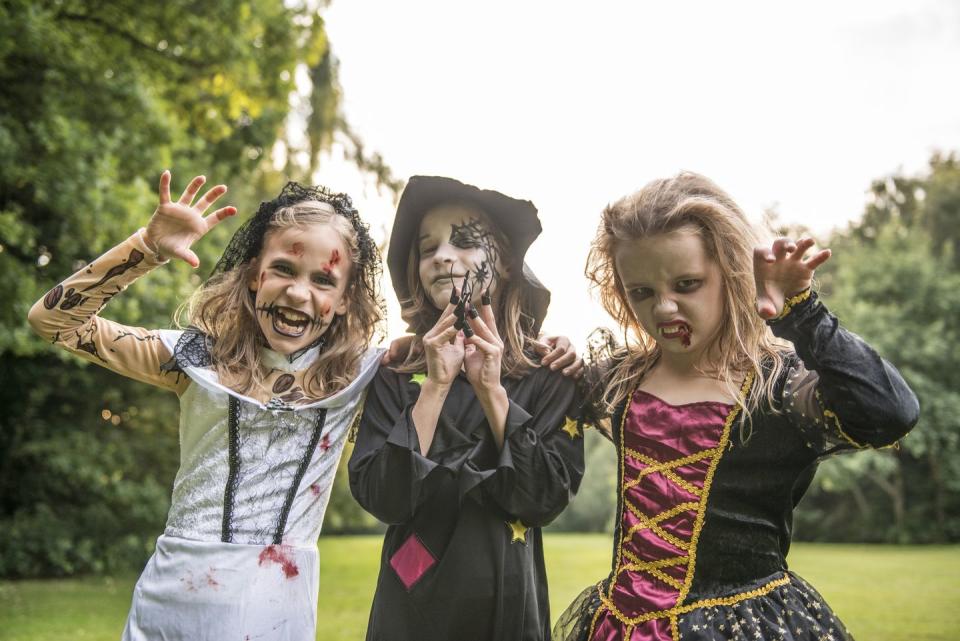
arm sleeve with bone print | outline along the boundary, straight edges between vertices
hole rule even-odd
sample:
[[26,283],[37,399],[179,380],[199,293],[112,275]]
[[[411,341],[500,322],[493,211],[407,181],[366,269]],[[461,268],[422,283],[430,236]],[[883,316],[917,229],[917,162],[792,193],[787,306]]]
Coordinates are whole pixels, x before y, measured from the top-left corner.
[[172,357],[160,339],[159,332],[125,325],[102,318],[98,314],[112,298],[141,276],[167,261],[157,258],[144,243],[139,231],[56,286],[34,304],[28,315],[29,323],[37,334],[54,344],[84,359],[131,378],[180,393],[186,389],[190,380],[178,371],[164,371],[160,367]]

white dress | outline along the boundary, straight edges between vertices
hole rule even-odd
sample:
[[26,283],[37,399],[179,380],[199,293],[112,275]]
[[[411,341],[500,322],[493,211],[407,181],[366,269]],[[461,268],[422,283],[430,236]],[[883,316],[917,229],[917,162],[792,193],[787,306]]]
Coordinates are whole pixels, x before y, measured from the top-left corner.
[[305,396],[292,382],[303,377],[320,352],[316,346],[293,360],[264,348],[261,360],[274,378],[268,403],[240,395],[221,385],[209,362],[205,338],[196,331],[154,330],[124,325],[99,316],[99,312],[130,284],[166,262],[148,249],[139,231],[51,289],[29,312],[30,326],[44,338],[79,357],[123,375],[177,393],[180,398],[180,462],[165,530],[136,586],[123,640],[302,641],[314,638],[318,589],[317,541],[344,443],[366,386],[376,372],[382,350],[370,349],[364,354],[355,380],[339,393],[312,404],[291,405]]
[[[319,576],[317,542],[343,446],[368,382],[376,372],[382,350],[368,350],[356,379],[338,394],[309,405],[271,409],[279,403],[264,404],[223,387],[211,369],[185,366],[184,372],[193,382],[181,396],[180,433],[181,458],[166,527],[135,588],[131,607],[123,637],[124,641],[169,640],[301,641],[315,637]],[[265,350],[266,366],[291,371],[305,369],[318,354],[314,349],[291,363],[278,354]],[[161,331],[161,339],[172,354],[182,331]]]

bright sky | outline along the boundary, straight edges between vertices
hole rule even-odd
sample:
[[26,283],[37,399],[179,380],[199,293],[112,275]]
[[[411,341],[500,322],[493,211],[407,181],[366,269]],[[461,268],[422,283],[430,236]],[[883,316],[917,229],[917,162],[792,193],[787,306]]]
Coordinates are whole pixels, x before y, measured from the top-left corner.
[[[716,180],[757,220],[766,208],[775,207],[784,222],[805,224],[821,235],[861,214],[870,180],[900,170],[920,172],[933,149],[960,149],[960,3],[949,0],[810,2],[633,2],[598,0],[588,3],[489,0],[480,4],[443,0],[335,0],[324,14],[340,73],[346,117],[371,150],[379,151],[398,177],[437,173],[534,201],[539,209],[544,232],[528,253],[528,263],[555,295],[545,329],[582,340],[594,326],[611,323],[589,296],[581,270],[602,206],[656,178],[690,168]],[[336,148],[317,180],[352,194],[376,230],[389,230],[394,206],[339,159]],[[402,330],[392,290],[386,285],[393,335]]]

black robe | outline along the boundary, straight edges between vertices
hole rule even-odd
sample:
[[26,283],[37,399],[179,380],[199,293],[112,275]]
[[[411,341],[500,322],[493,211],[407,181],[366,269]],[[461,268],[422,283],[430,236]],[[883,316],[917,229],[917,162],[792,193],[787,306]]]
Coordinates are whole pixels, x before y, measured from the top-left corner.
[[369,390],[349,468],[351,491],[362,507],[388,525],[382,552],[380,572],[366,638],[379,641],[472,641],[540,641],[550,639],[550,617],[540,527],[554,519],[565,507],[579,486],[584,467],[582,427],[566,416],[575,406],[575,382],[545,368],[535,369],[522,379],[503,379],[509,400],[503,449],[499,451],[481,406],[464,374],[457,377],[445,401],[428,455],[423,456],[410,412],[419,396],[421,375],[401,374],[382,367]]

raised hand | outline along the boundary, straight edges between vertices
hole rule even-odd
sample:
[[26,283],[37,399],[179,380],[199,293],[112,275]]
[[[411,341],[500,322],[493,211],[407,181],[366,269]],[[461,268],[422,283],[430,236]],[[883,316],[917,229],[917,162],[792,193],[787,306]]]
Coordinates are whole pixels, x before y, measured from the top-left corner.
[[423,336],[423,347],[426,355],[428,379],[447,388],[459,373],[464,360],[464,341],[463,336],[454,326],[457,319],[453,312],[456,307],[452,304],[448,304],[435,325]]
[[816,243],[807,237],[795,242],[788,238],[778,238],[771,247],[758,247],[754,249],[754,271],[757,293],[757,310],[761,317],[768,319],[773,318],[781,313],[785,300],[803,291],[811,286],[815,270],[829,259],[831,253],[829,249],[821,250],[810,257],[805,257],[805,253]]
[[191,249],[192,244],[202,237],[220,222],[236,213],[236,208],[229,206],[221,208],[208,215],[203,216],[207,209],[227,191],[227,186],[218,185],[210,189],[197,201],[193,202],[199,190],[206,180],[202,175],[192,179],[177,201],[171,201],[170,191],[171,175],[167,169],[161,175],[159,186],[159,203],[146,228],[143,239],[151,249],[164,256],[180,258],[195,268],[199,266],[199,259]]

